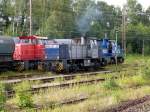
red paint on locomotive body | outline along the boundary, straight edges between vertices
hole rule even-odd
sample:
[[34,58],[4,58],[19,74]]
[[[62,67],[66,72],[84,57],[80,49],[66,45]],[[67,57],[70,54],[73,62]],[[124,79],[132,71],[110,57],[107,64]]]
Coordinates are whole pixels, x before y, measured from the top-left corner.
[[44,44],[39,42],[41,38],[38,36],[34,36],[36,35],[32,36],[36,39],[35,50],[35,57],[38,61],[39,60],[43,61],[45,58],[45,45]]
[[45,54],[44,49],[44,45],[40,44],[37,43],[38,38],[35,37],[37,36],[21,36],[23,37],[19,37],[19,43],[16,43],[15,45],[15,49],[14,54],[13,56],[14,60],[21,61],[33,61],[40,60],[44,60]]
[[45,49],[44,51],[45,47],[45,46],[41,44],[37,44],[36,46],[35,44],[35,58],[39,60],[44,60],[45,58]]

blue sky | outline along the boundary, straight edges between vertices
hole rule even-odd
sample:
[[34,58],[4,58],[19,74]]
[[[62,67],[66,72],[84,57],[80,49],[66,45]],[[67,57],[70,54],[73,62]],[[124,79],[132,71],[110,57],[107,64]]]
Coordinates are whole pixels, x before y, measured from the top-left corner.
[[[104,1],[108,3],[108,4],[112,4],[116,6],[121,6],[122,7],[124,3],[125,5],[126,1],[127,0],[96,0],[99,1]],[[150,0],[136,0],[140,3],[141,3],[145,10],[149,5],[150,7]]]

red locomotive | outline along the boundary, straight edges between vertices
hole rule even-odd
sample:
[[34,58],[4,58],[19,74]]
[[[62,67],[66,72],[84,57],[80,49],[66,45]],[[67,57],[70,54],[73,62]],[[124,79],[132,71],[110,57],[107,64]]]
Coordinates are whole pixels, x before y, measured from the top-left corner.
[[43,44],[39,42],[38,37],[39,36],[21,36],[20,38],[19,36],[17,40],[16,38],[15,45],[15,49],[13,55],[13,59],[15,62],[15,66],[18,70],[22,71],[20,70],[32,68],[36,66],[40,65],[40,63],[45,57],[44,46]]
[[44,61],[45,56],[44,47],[44,45],[38,41],[38,36],[21,36],[23,37],[19,37],[19,41],[20,39],[19,43],[16,44],[15,47],[16,45],[13,57],[15,61],[19,61],[19,65],[21,68],[20,67],[21,71],[23,69],[27,69],[34,66],[39,64],[43,59]]

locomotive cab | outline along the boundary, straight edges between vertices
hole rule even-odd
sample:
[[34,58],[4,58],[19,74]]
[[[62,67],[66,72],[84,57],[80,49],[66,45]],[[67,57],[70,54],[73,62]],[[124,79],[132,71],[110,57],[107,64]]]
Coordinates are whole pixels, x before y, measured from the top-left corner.
[[103,64],[103,65],[107,65],[109,63],[113,63],[111,64],[116,63],[116,58],[117,56],[117,61],[122,63],[124,59],[123,57],[123,53],[119,45],[118,46],[115,40],[103,39],[102,40],[98,40],[99,45],[100,49],[100,53],[99,51],[100,54],[99,54],[103,61],[102,60]]
[[35,59],[40,60],[44,60],[45,58],[45,42],[46,42],[48,38],[46,37],[34,36],[36,41],[35,48]]
[[110,40],[112,44],[112,56],[115,57],[116,55],[117,59],[117,62],[122,63],[124,62],[124,54],[123,50],[120,45],[117,44],[115,40]]
[[16,60],[22,61],[29,60],[34,60],[35,50],[35,45],[34,47],[35,43],[35,40],[31,38],[21,37],[17,38],[15,40],[15,49],[13,57],[15,61]]

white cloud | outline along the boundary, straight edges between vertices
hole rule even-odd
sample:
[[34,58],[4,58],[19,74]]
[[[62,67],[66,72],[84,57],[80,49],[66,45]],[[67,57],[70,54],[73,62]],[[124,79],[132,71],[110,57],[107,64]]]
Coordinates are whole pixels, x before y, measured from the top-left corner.
[[145,10],[146,9],[150,6],[150,0],[138,0],[138,2],[142,4]]
[[122,7],[124,3],[125,5],[126,1],[127,0],[96,0],[99,1],[104,1],[108,3],[110,5],[121,6]]
[[[122,7],[126,2],[126,0],[95,0],[98,1],[104,1],[108,3],[109,5],[113,5]],[[144,8],[145,9],[149,7],[150,5],[150,0],[136,0],[140,3],[140,5],[141,3]]]

